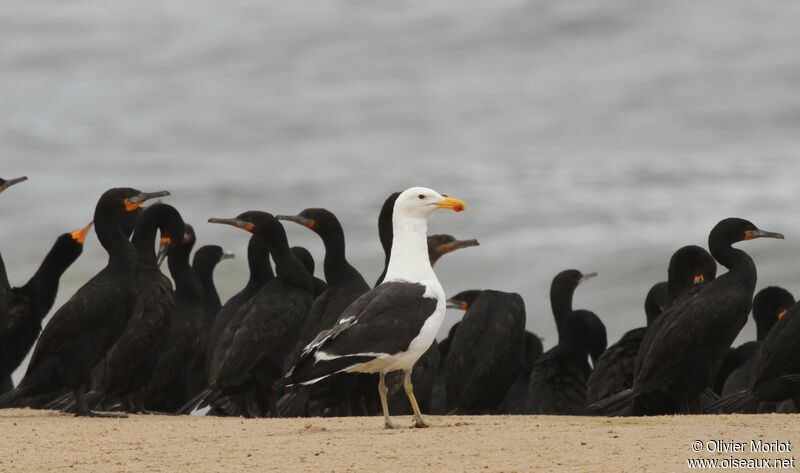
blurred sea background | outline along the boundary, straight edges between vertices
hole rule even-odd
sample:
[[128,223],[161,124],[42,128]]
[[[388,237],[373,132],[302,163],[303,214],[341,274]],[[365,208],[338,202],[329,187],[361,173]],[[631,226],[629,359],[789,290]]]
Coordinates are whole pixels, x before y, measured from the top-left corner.
[[[664,279],[672,251],[688,243],[706,246],[708,232],[721,217],[739,216],[787,236],[786,241],[762,240],[742,244],[759,266],[759,288],[777,283],[800,295],[800,218],[798,212],[800,153],[800,3],[786,0],[765,3],[742,0],[647,2],[632,0],[568,1],[279,1],[144,0],[133,2],[0,0],[0,177],[27,175],[30,179],[0,196],[0,248],[12,284],[24,285],[59,234],[86,225],[102,192],[115,185],[173,192],[165,201],[177,207],[198,232],[198,244],[220,244],[238,256],[219,265],[215,277],[223,302],[247,281],[246,233],[205,222],[209,216],[229,217],[250,209],[293,214],[307,207],[326,207],[338,216],[346,231],[348,259],[373,283],[384,261],[377,235],[377,214],[390,192],[421,184],[466,201],[467,213],[437,212],[430,217],[429,232],[479,239],[482,245],[445,256],[435,269],[448,295],[471,287],[520,292],[526,300],[528,328],[543,337],[546,348],[557,342],[547,293],[554,274],[569,267],[601,274],[576,292],[575,307],[593,310],[605,321],[611,343],[627,330],[644,324],[643,300],[650,285]],[[55,309],[105,264],[105,254],[93,233],[87,239],[84,254],[63,276]],[[323,247],[316,234],[291,223],[287,228],[291,243],[308,247],[315,256],[321,277]],[[440,339],[462,314],[451,310],[441,328]],[[739,342],[756,337],[752,322],[742,331]]]

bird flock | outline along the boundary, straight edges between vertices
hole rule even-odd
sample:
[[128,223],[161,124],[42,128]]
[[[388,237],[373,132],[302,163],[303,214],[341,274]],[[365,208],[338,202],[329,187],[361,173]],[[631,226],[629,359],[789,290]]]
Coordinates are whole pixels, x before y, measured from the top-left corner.
[[[748,412],[797,412],[800,401],[800,308],[787,290],[771,286],[754,295],[757,277],[755,262],[734,243],[761,238],[784,238],[737,217],[722,220],[709,232],[708,250],[694,245],[677,249],[667,265],[667,280],[654,284],[644,298],[645,326],[631,329],[609,347],[603,321],[592,311],[572,308],[575,289],[598,274],[567,269],[553,278],[549,295],[559,343],[544,353],[540,338],[526,329],[526,306],[520,294],[491,290],[465,290],[447,299],[432,267],[444,254],[479,244],[476,239],[460,240],[448,235],[427,235],[427,218],[436,210],[464,211],[464,202],[418,186],[387,197],[378,217],[378,233],[386,256],[384,269],[378,281],[370,285],[346,258],[344,229],[334,214],[325,208],[308,208],[293,216],[248,210],[234,217],[212,217],[208,221],[250,233],[247,254],[249,277],[245,286],[223,304],[213,283],[215,266],[233,255],[212,244],[192,252],[198,237],[176,208],[157,200],[169,192],[143,192],[130,188],[111,188],[98,199],[91,224],[58,237],[33,277],[21,287],[11,287],[0,257],[0,408],[25,407],[61,410],[83,416],[122,417],[129,413],[187,414],[203,408],[208,416],[383,416],[386,428],[397,427],[388,413],[413,415],[415,428],[429,425],[421,412],[444,414],[651,415]],[[79,257],[91,226],[108,255],[108,263],[59,308],[44,328],[42,322],[54,304],[60,276]],[[283,225],[298,224],[319,235],[324,246],[323,280],[314,277],[314,257],[304,248],[290,245]],[[752,310],[758,338],[733,349],[732,345]],[[441,342],[435,339],[447,307],[464,313]],[[33,348],[29,366],[19,385],[12,386],[10,376]],[[0,180],[0,194],[27,178]],[[728,271],[717,276],[717,263]],[[165,260],[171,280],[161,269]]]

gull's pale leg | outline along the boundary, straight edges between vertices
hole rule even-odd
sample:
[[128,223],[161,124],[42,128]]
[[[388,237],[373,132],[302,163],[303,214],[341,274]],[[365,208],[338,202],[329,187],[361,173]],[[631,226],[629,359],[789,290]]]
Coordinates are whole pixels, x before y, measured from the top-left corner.
[[391,429],[396,427],[392,422],[390,418],[389,413],[387,399],[387,394],[388,390],[385,384],[385,372],[381,371],[380,374],[380,379],[378,388],[384,416],[385,422],[385,427]]
[[413,392],[413,387],[411,381],[411,370],[404,371],[404,388],[407,395],[411,404],[414,414],[415,420],[414,427],[422,428],[423,427],[428,427],[428,425],[425,421],[421,413]]

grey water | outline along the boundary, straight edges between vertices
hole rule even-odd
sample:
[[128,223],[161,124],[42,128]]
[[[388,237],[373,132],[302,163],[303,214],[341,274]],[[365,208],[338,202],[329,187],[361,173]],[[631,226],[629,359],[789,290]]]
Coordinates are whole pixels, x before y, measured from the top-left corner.
[[[685,244],[706,245],[708,232],[721,217],[739,216],[787,236],[786,241],[762,240],[741,243],[759,266],[759,288],[777,283],[800,295],[800,219],[797,212],[800,174],[800,2],[686,1],[655,2],[632,0],[554,1],[278,1],[142,0],[134,2],[0,0],[0,176],[28,175],[29,179],[0,196],[0,248],[12,283],[24,284],[59,233],[85,226],[102,191],[115,185],[173,192],[167,199],[195,226],[200,244],[220,244],[238,256],[219,265],[216,278],[223,300],[242,287],[247,277],[245,233],[206,223],[207,217],[228,217],[253,208],[282,214],[322,205],[337,214],[347,234],[347,256],[369,281],[375,281],[384,263],[375,225],[381,204],[391,192],[420,184],[465,200],[467,213],[434,212],[429,231],[479,239],[482,245],[445,256],[435,269],[448,295],[471,287],[520,292],[526,300],[528,328],[543,337],[546,348],[557,342],[547,295],[554,274],[569,267],[601,274],[576,292],[575,306],[593,310],[604,320],[612,343],[626,330],[644,324],[643,296],[652,284],[665,279],[668,257]],[[56,308],[105,264],[105,255],[94,235],[88,236],[84,254],[63,276]],[[322,244],[309,230],[289,226],[290,241],[313,251],[321,274]],[[461,316],[449,311],[439,337]],[[740,341],[756,337],[751,323],[740,334]]]

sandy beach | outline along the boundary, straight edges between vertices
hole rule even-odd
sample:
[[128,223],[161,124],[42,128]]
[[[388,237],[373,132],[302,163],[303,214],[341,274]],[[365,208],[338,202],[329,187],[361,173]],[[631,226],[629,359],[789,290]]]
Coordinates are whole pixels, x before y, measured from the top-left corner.
[[[689,471],[689,458],[705,458],[729,461],[759,458],[793,462],[795,444],[800,444],[799,415],[682,416],[651,418],[595,418],[528,416],[462,416],[430,417],[433,428],[384,431],[381,418],[258,419],[151,416],[134,415],[126,419],[87,419],[51,412],[24,410],[0,410],[0,471],[138,472],[269,471],[606,471]],[[790,451],[771,453],[751,453],[751,441],[778,442]],[[702,453],[693,453],[693,441],[702,441]],[[743,451],[712,453],[708,450],[736,449],[739,444]]]

